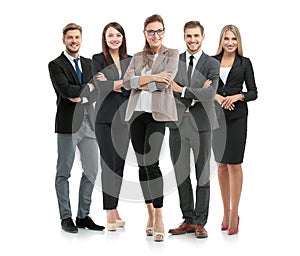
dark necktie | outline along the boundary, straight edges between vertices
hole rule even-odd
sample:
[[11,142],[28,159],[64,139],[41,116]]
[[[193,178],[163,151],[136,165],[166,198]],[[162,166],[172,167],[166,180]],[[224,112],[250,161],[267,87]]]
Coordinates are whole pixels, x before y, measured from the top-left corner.
[[75,58],[77,59],[74,59],[76,72],[79,80],[80,84],[82,84],[82,73],[80,69],[78,64],[79,58]]
[[191,76],[193,68],[193,60],[194,56],[192,55],[191,54],[190,59],[187,72],[188,81],[188,85],[190,85]]

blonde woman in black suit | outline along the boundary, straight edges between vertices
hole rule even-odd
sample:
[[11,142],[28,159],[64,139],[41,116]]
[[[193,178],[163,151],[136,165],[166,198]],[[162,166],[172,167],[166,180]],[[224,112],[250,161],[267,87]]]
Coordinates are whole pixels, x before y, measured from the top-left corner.
[[[224,214],[221,229],[226,230],[229,235],[238,234],[239,217],[238,210],[242,187],[243,176],[242,169],[242,165],[245,148],[247,132],[247,117],[248,113],[247,102],[257,98],[257,89],[255,81],[253,68],[250,59],[243,56],[242,42],[240,33],[237,27],[233,25],[226,25],[221,31],[218,49],[215,58],[220,61],[220,76],[218,89],[215,97],[216,103],[216,109],[220,126],[214,133],[213,140],[213,147],[216,160],[218,163],[218,177],[221,193],[224,209]],[[246,91],[243,91],[243,84],[245,83]]]
[[92,56],[92,70],[95,86],[99,92],[96,104],[96,119],[95,130],[96,136],[100,150],[101,160],[101,176],[103,196],[103,207],[107,214],[107,231],[115,231],[117,227],[122,227],[126,224],[120,217],[117,209],[122,182],[124,166],[129,143],[129,127],[124,121],[125,112],[130,92],[124,89],[123,84],[123,76],[129,64],[131,56],[127,55],[127,50],[125,32],[122,26],[116,22],[110,22],[104,28],[102,34],[102,52]]

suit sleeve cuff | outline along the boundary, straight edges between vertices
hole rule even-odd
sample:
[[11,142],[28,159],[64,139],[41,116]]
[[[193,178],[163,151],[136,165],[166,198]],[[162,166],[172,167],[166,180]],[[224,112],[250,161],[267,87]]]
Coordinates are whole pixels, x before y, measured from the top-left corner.
[[148,88],[149,92],[153,92],[157,90],[157,87],[155,82],[152,82],[148,83]]
[[132,76],[130,79],[130,87],[134,89],[138,89],[140,87],[138,82],[139,80],[139,76]]
[[183,87],[182,94],[181,92],[181,97],[184,97],[185,96],[185,92],[187,87]]

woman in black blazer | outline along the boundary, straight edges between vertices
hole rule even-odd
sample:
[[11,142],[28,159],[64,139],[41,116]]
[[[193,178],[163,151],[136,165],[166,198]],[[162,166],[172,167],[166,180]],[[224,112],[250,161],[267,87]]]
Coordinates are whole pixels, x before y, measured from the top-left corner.
[[[233,25],[226,25],[222,30],[220,35],[219,46],[215,58],[220,61],[220,76],[218,89],[215,97],[217,114],[220,126],[214,133],[213,140],[213,147],[215,158],[218,163],[218,176],[224,209],[224,214],[221,229],[227,230],[228,235],[237,234],[239,221],[238,209],[242,187],[242,181],[243,177],[241,165],[243,161],[247,132],[247,117],[248,113],[247,102],[257,98],[257,91],[252,64],[249,58],[243,57],[242,43],[240,33],[237,27]],[[243,92],[243,84],[245,83],[247,91]]]
[[122,183],[123,173],[129,142],[129,126],[124,122],[126,107],[130,92],[123,88],[123,77],[130,61],[130,57],[127,53],[126,39],[124,30],[121,25],[115,22],[111,22],[104,27],[102,35],[102,52],[98,54],[93,55],[92,60],[92,70],[95,86],[98,91],[98,97],[96,103],[96,115],[95,130],[96,136],[100,150],[101,162],[101,176],[103,196],[103,207],[107,212],[107,229],[112,232],[118,227],[122,227],[126,224],[120,217],[117,210],[118,199]]

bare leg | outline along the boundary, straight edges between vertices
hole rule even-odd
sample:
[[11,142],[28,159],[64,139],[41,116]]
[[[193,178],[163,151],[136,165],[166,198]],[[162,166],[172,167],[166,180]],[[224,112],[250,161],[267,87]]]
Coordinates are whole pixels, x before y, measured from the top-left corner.
[[114,210],[106,210],[107,216],[107,230],[110,231],[115,231],[117,226],[116,224],[115,213],[114,215]]
[[154,233],[153,233],[155,242],[156,241],[163,241],[164,239],[164,225],[162,219],[162,208],[155,208],[154,217],[154,223],[153,227]]
[[152,203],[148,203],[147,205],[146,203],[148,214],[148,219],[146,229],[146,234],[147,236],[151,236],[153,235],[153,231],[154,215],[154,208]]
[[147,205],[146,203],[148,214],[148,218],[147,227],[153,227],[154,221],[154,216],[155,218],[154,214],[155,210],[152,203],[148,203]]
[[238,224],[238,210],[240,199],[242,188],[243,177],[242,168],[241,164],[229,164],[228,167],[230,183],[230,188],[231,206],[231,210],[229,222],[229,229],[233,229],[237,228]]
[[230,191],[229,174],[228,169],[226,164],[219,163],[218,168],[218,179],[221,192],[221,194],[223,205],[224,212],[223,215],[222,226],[226,227],[227,226],[229,225],[230,213]]
[[115,223],[116,221],[115,215],[114,211],[116,210],[106,210],[107,216],[107,222],[110,223]]

